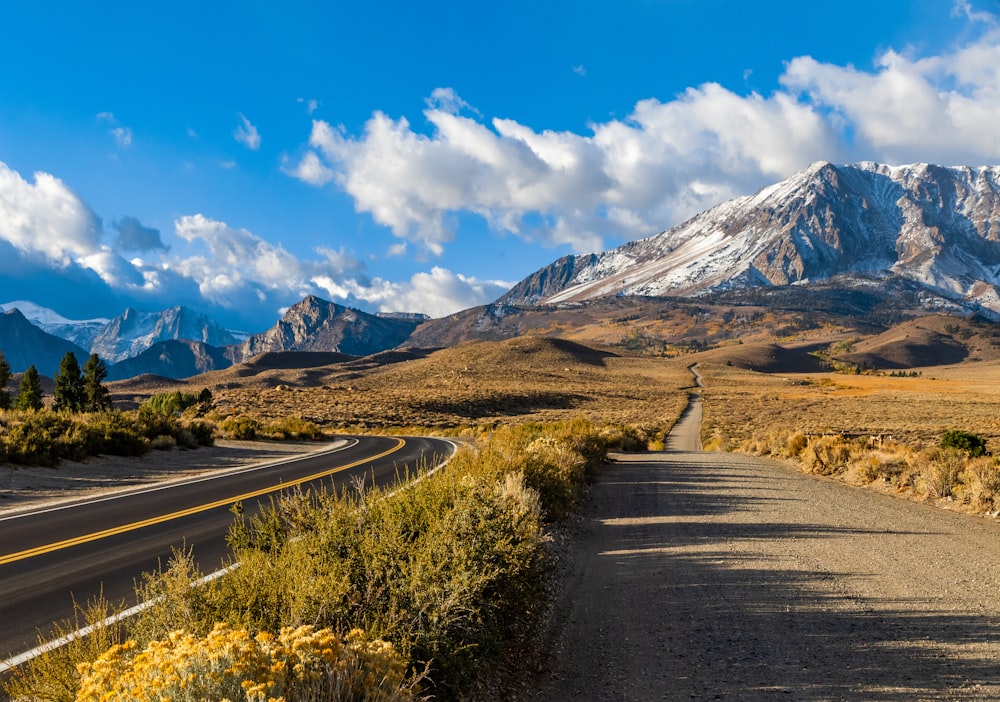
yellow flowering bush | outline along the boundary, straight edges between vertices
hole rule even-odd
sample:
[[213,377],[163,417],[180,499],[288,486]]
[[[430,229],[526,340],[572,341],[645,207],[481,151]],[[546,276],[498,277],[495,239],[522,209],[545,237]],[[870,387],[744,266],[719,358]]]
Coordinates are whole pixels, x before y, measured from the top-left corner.
[[416,680],[407,680],[407,664],[389,642],[368,639],[363,630],[353,630],[342,640],[328,629],[315,630],[312,626],[286,627],[276,636],[262,631],[255,636],[219,623],[204,638],[182,631],[173,631],[165,638],[152,642],[138,654],[133,640],[110,648],[94,662],[80,664],[81,682],[77,702],[130,702],[222,700],[256,702],[340,701],[393,702],[415,699]]

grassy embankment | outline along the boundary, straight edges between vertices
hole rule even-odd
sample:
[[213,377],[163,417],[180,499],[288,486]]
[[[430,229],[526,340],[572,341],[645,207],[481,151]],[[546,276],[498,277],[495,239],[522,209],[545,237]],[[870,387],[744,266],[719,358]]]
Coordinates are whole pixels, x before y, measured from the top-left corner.
[[[197,667],[211,635],[260,662],[295,667],[290,659],[275,660],[273,641],[311,625],[301,636],[342,637],[357,627],[363,639],[385,653],[384,666],[405,671],[390,687],[403,700],[419,687],[440,699],[475,698],[485,684],[504,689],[503,672],[531,659],[532,633],[551,587],[551,556],[547,542],[553,525],[570,514],[586,480],[609,446],[631,449],[657,448],[685,405],[690,376],[683,364],[621,356],[555,340],[520,339],[439,351],[429,357],[376,365],[363,372],[343,364],[305,371],[275,369],[244,378],[235,371],[202,378],[213,390],[214,402],[204,418],[231,436],[241,431],[300,434],[306,429],[384,431],[419,428],[421,432],[462,435],[477,447],[462,450],[448,467],[391,498],[381,492],[350,491],[340,495],[301,494],[278,501],[265,515],[232,529],[233,559],[244,565],[205,587],[189,588],[198,576],[185,555],[143,585],[142,596],[163,599],[121,631],[113,627],[42,657],[19,673],[10,689],[12,695],[54,700],[73,700],[83,680],[76,664],[92,662],[116,644],[93,684],[106,691],[147,669],[152,656],[178,661],[160,666],[187,675]],[[344,642],[315,666],[363,667],[363,657],[336,658],[351,646]],[[97,607],[82,619],[103,619],[107,605]],[[250,689],[262,681],[260,670],[245,681]],[[186,663],[176,650],[195,651]]]
[[[257,518],[236,521],[230,537],[237,569],[201,587],[190,587],[201,576],[183,552],[161,573],[147,577],[140,595],[157,603],[119,628],[103,627],[93,636],[48,653],[16,673],[7,689],[12,698],[47,700],[102,699],[131,685],[142,691],[126,699],[159,699],[161,693],[176,699],[271,699],[409,699],[431,691],[439,700],[475,697],[479,686],[525,656],[549,592],[551,563],[546,546],[548,526],[571,513],[584,485],[603,460],[607,447],[637,440],[634,432],[600,431],[586,421],[496,429],[474,448],[461,449],[448,466],[396,494],[352,489],[337,495],[310,492],[283,497]],[[107,615],[108,605],[96,605],[85,618],[98,620]],[[352,690],[348,696],[335,697],[334,690]]]

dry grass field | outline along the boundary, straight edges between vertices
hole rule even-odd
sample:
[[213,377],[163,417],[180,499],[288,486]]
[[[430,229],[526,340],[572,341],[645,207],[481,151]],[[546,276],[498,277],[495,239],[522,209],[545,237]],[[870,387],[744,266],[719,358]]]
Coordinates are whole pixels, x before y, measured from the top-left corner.
[[[244,415],[268,424],[291,416],[315,423],[325,430],[375,431],[424,430],[447,432],[529,422],[551,422],[583,417],[597,424],[629,425],[658,430],[669,430],[686,404],[691,378],[685,361],[625,355],[554,338],[524,337],[500,342],[472,342],[436,351],[393,351],[364,358],[312,366],[308,354],[299,354],[292,369],[278,354],[223,371],[208,373],[177,384],[136,380],[111,385],[116,398],[138,402],[150,394],[176,390],[198,392],[203,386],[213,391],[215,412],[220,416]],[[323,354],[315,354],[317,363],[331,360]]]
[[[475,341],[440,350],[398,350],[359,359],[330,354],[264,355],[247,364],[193,378],[181,387],[140,379],[114,386],[115,396],[137,402],[152,393],[176,389],[194,393],[207,386],[215,397],[209,420],[222,427],[224,436],[238,437],[226,418],[254,421],[269,435],[290,418],[326,431],[444,433],[475,437],[504,424],[547,423],[583,418],[599,426],[628,427],[629,447],[658,448],[685,406],[692,381],[688,366],[698,362],[704,381],[704,445],[709,449],[736,450],[799,460],[807,471],[837,476],[857,484],[875,484],[924,499],[952,500],[956,495],[972,511],[991,512],[1000,509],[1000,465],[993,461],[959,465],[938,448],[944,434],[953,429],[985,437],[989,452],[1000,454],[1000,334],[988,323],[938,316],[910,320],[874,336],[828,326],[791,338],[733,340],[709,350],[671,358],[554,337],[527,336],[501,341]],[[929,361],[922,369],[911,366],[917,358]],[[826,362],[834,363],[843,370],[832,372]]]
[[705,423],[703,429],[706,440],[721,437],[733,445],[753,436],[775,431],[828,432],[892,436],[894,440],[919,448],[935,445],[947,429],[962,429],[987,437],[991,451],[1000,450],[1000,362],[970,362],[961,365],[921,369],[919,377],[892,377],[888,375],[856,375],[837,373],[765,374],[719,364],[705,364],[700,367],[705,379]]

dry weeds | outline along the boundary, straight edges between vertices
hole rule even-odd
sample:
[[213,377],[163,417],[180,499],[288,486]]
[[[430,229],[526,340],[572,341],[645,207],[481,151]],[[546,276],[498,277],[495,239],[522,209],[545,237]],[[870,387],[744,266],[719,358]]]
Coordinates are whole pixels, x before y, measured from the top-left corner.
[[970,459],[956,450],[943,450],[938,446],[945,431],[957,428],[984,436],[991,452],[1000,450],[1000,392],[995,381],[1000,379],[1000,363],[968,363],[958,366],[924,370],[925,375],[913,378],[866,375],[821,374],[805,375],[769,375],[709,364],[701,368],[706,383],[703,432],[706,448],[738,451],[794,460],[802,470],[971,513],[1000,513],[1000,465],[994,457]]

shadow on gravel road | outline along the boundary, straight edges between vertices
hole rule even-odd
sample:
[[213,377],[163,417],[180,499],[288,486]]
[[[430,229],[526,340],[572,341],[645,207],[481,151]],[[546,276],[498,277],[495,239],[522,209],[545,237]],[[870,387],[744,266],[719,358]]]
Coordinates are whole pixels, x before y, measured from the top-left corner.
[[[760,467],[760,462],[731,456],[726,466],[709,462],[700,454],[673,454],[653,462],[625,461],[612,465],[594,489],[580,553],[575,555],[564,598],[557,608],[553,676],[536,700],[788,699],[814,701],[835,700],[994,699],[1000,697],[1000,658],[991,644],[1000,634],[998,608],[975,612],[946,597],[936,598],[934,584],[921,581],[921,573],[907,573],[915,584],[912,596],[880,597],[883,562],[862,551],[871,543],[891,554],[898,549],[929,549],[926,558],[955,535],[904,516],[916,506],[907,504],[876,527],[835,523],[822,506],[834,499],[826,487],[818,496],[808,492],[810,479]],[[839,488],[864,507],[872,497],[862,492]]]

